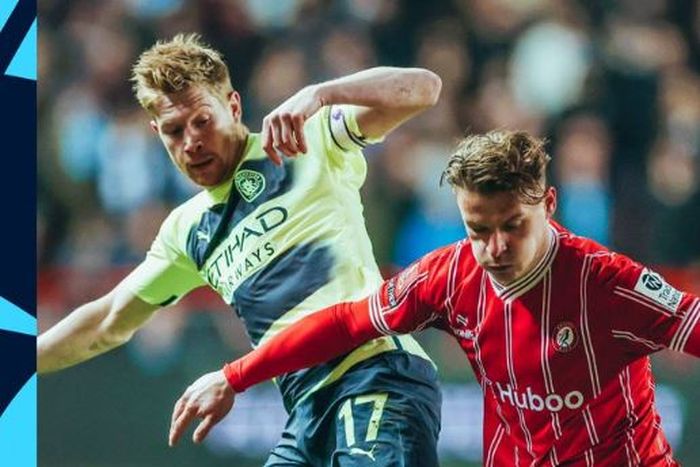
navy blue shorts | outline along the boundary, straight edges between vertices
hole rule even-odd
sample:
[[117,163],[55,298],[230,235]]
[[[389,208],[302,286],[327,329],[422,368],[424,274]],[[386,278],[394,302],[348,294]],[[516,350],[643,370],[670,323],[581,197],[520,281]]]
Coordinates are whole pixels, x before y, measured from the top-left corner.
[[318,391],[295,407],[291,412],[280,442],[272,451],[265,465],[267,467],[295,466],[332,467],[376,466],[427,467],[438,466],[437,441],[440,428],[441,393],[437,385],[437,375],[432,364],[423,359],[404,352],[387,352],[359,364],[343,376],[338,382]]

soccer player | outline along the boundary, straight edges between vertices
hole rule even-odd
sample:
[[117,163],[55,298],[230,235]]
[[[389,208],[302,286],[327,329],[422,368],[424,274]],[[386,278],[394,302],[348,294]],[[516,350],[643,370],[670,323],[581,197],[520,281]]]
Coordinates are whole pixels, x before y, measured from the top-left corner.
[[[140,56],[133,70],[134,89],[140,103],[152,118],[151,125],[181,173],[205,189],[168,215],[144,261],[107,295],[82,306],[38,338],[38,371],[44,373],[72,366],[124,343],[159,309],[175,302],[195,288],[206,285],[216,290],[244,322],[252,344],[257,347],[306,315],[336,302],[358,300],[377,288],[382,281],[363,222],[359,189],[365,179],[366,165],[361,149],[437,101],[442,83],[437,75],[424,69],[376,68],[302,89],[264,119],[262,134],[249,133],[241,121],[242,110],[239,94],[232,88],[228,70],[219,53],[202,43],[196,35],[178,35],[172,40],[156,44]],[[360,465],[371,459],[379,465],[437,466],[436,445],[440,422],[440,397],[435,366],[411,336],[381,337],[349,349],[332,361],[310,369],[283,375],[277,380],[289,418],[280,443],[272,451],[266,465]],[[207,430],[196,430],[193,441],[200,442]],[[219,415],[207,418],[208,427],[219,421]]]
[[453,335],[463,349],[484,392],[484,464],[502,466],[535,465],[613,466],[628,465],[661,466],[676,465],[654,406],[654,387],[649,354],[666,348],[700,357],[700,298],[673,288],[659,274],[588,239],[574,235],[551,220],[556,206],[556,189],[547,186],[544,173],[549,160],[542,141],[523,132],[497,131],[465,138],[452,155],[442,177],[452,186],[469,238],[427,254],[363,300],[335,305],[296,323],[248,355],[196,381],[175,405],[171,429],[178,435],[197,415],[213,410],[248,387],[278,373],[318,363],[374,338],[415,331],[432,325]]

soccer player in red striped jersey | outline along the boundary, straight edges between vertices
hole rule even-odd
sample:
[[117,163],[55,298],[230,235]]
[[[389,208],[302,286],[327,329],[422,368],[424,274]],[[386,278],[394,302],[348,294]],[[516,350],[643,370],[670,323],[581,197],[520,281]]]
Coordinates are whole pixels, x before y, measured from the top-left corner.
[[303,319],[246,356],[196,381],[176,404],[172,429],[181,432],[194,417],[204,417],[224,400],[269,377],[322,362],[378,336],[410,332],[433,326],[452,334],[462,347],[484,392],[484,465],[665,466],[676,465],[654,404],[654,383],[648,355],[666,348],[700,357],[700,298],[673,288],[657,273],[590,240],[574,235],[551,220],[556,207],[556,191],[546,185],[545,172],[549,159],[542,141],[523,132],[498,131],[466,137],[452,156],[443,177],[453,187],[469,238],[427,254],[363,301],[335,305]]

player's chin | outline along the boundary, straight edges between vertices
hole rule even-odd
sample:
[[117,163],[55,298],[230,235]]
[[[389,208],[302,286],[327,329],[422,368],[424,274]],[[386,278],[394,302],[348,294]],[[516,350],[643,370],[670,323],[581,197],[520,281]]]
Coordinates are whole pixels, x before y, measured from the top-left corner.
[[224,181],[225,172],[221,168],[217,168],[214,163],[209,166],[200,168],[193,168],[188,171],[188,176],[193,183],[205,188],[215,187]]
[[497,281],[503,285],[507,285],[515,281],[518,277],[518,272],[514,266],[509,266],[507,267],[496,267],[488,268],[488,270]]

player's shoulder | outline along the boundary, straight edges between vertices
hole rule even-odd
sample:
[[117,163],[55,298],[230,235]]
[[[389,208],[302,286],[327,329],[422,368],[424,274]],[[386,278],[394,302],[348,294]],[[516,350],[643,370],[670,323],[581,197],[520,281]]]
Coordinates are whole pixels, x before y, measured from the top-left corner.
[[210,194],[203,190],[189,198],[172,209],[162,224],[161,228],[161,232],[167,230],[173,230],[177,231],[185,226],[185,224],[189,225],[198,220],[202,214],[212,207],[215,203],[212,199]]
[[471,251],[471,246],[468,239],[464,239],[459,241],[449,244],[432,251],[424,256],[414,263],[419,271],[426,274],[431,287],[443,288],[444,284],[448,281],[450,277],[459,277],[463,280],[479,267],[475,260]]
[[559,246],[560,254],[567,257],[571,261],[578,261],[580,262],[593,260],[595,258],[604,258],[613,254],[608,248],[592,239],[577,235],[552,220],[550,223],[557,238]]
[[605,246],[589,238],[576,235],[557,224],[552,223],[559,238],[560,254],[565,260],[571,269],[577,271],[589,278],[589,280],[605,285],[614,282],[622,277],[637,275],[643,266],[626,255],[611,250]]
[[465,256],[467,262],[472,255],[471,254],[463,255],[465,248],[469,254],[471,250],[468,239],[462,239],[434,250],[423,256],[420,261],[424,269],[439,270],[447,268],[454,262],[461,258],[461,256]]

